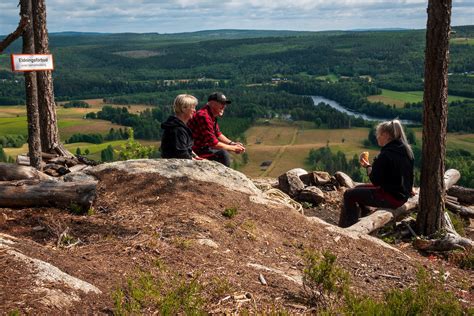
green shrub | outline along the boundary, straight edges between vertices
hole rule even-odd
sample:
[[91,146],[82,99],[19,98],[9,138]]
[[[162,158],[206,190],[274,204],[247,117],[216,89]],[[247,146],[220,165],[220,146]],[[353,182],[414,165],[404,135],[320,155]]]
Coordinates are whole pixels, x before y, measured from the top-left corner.
[[231,208],[226,208],[222,213],[223,216],[227,218],[231,219],[236,216],[238,212],[237,208],[233,207]]
[[202,298],[202,290],[196,276],[189,281],[184,278],[177,275],[170,277],[153,276],[149,273],[142,272],[135,278],[128,279],[127,284],[124,288],[120,288],[113,292],[112,296],[114,301],[114,315],[118,315],[141,314],[145,311],[157,311],[159,315],[176,315],[180,314],[189,315],[204,315],[204,302]]
[[464,236],[465,236],[464,223],[461,217],[457,214],[455,214],[449,211],[447,211],[448,214],[450,218],[454,228],[459,235]]
[[341,312],[344,314],[357,315],[449,315],[463,315],[463,310],[461,305],[453,294],[445,290],[443,282],[438,279],[434,279],[425,269],[420,269],[417,276],[417,283],[414,289],[409,288],[404,290],[396,289],[392,290],[385,294],[383,302],[379,302],[373,299],[365,297],[359,298],[351,294],[346,294],[346,303]]
[[134,133],[133,129],[129,128],[128,130],[129,138],[125,144],[121,146],[121,150],[116,151],[119,156],[119,160],[139,159],[144,158],[151,158],[156,156],[156,148],[152,146],[144,146],[142,145],[134,139]]
[[303,288],[309,305],[319,307],[330,308],[339,302],[343,298],[344,294],[348,289],[348,274],[335,264],[336,256],[326,251],[321,255],[313,251],[306,251],[303,256],[305,261],[305,267],[303,271]]

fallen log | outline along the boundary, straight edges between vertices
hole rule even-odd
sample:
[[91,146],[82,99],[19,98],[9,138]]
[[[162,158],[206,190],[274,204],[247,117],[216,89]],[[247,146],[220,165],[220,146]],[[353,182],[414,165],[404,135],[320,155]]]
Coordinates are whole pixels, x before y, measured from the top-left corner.
[[474,203],[474,189],[470,188],[466,188],[461,186],[453,186],[446,192],[450,195],[457,198],[459,202],[464,203],[471,205],[473,205]]
[[458,214],[463,217],[472,218],[474,218],[474,210],[468,207],[457,205],[448,201],[446,201],[445,204],[446,208],[452,212]]
[[418,206],[419,195],[417,194],[412,197],[404,204],[400,207],[396,209],[378,210],[368,216],[362,218],[355,224],[347,228],[349,230],[368,234],[380,228],[393,221],[408,215]]
[[[351,226],[345,229],[357,232],[364,233],[368,234],[380,228],[393,221],[403,217],[409,214],[418,206],[419,198],[419,193],[408,200],[405,204],[400,207],[396,209],[385,209],[379,210],[373,213],[368,216],[361,218],[358,222]],[[460,176],[460,172],[454,169],[450,169],[445,172],[444,179],[445,187],[449,188],[455,184],[459,180]]]
[[432,239],[428,240],[422,239],[417,239],[413,241],[413,245],[416,249],[426,251],[449,251],[457,249],[465,250],[468,249],[472,249],[474,246],[473,240],[468,239],[452,233],[447,233],[443,238],[439,239]]
[[51,179],[51,177],[39,171],[35,168],[27,166],[22,166],[14,164],[0,163],[0,181],[28,180],[38,179],[41,180],[47,180]]
[[83,210],[89,209],[96,196],[96,181],[73,182],[65,182],[50,180],[45,181],[35,180],[23,180],[14,182],[0,182],[0,207],[16,208],[31,207],[43,207],[41,206],[51,207],[68,208],[79,207]]

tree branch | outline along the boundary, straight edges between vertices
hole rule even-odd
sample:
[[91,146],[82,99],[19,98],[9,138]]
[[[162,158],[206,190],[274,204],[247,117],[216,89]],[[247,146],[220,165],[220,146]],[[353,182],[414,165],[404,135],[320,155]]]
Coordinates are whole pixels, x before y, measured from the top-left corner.
[[22,35],[27,26],[30,22],[29,18],[26,16],[22,16],[20,20],[19,24],[16,30],[7,36],[4,40],[0,42],[0,53],[2,53],[8,46]]

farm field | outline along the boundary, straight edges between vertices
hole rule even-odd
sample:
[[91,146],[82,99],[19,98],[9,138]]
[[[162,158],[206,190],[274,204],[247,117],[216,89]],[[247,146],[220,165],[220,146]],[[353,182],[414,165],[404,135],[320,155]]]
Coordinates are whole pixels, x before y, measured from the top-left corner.
[[[88,108],[65,108],[61,106],[57,107],[58,123],[61,139],[65,140],[75,133],[100,133],[105,134],[112,128],[116,128],[124,127],[104,120],[94,120],[84,119],[85,115],[90,112],[97,112],[105,105],[109,105],[115,107],[125,107],[122,105],[104,104],[102,99],[90,99],[85,101],[92,107]],[[4,135],[27,134],[27,125],[26,110],[24,106],[0,106],[0,135]],[[131,113],[137,113],[152,107],[148,105],[133,105],[127,107]],[[67,102],[57,102],[61,105]]]
[[[385,89],[382,89],[382,95],[373,95],[368,97],[367,99],[372,102],[381,102],[390,105],[394,105],[398,108],[403,107],[405,103],[412,103],[421,102],[423,99],[423,91],[412,91],[402,92]],[[456,101],[468,99],[470,98],[455,96],[448,96],[448,101]]]
[[[345,153],[347,159],[349,159],[363,151],[368,150],[363,146],[363,142],[367,137],[369,131],[368,128],[361,128],[330,130],[322,129],[302,129],[299,124],[277,122],[271,121],[270,124],[264,126],[260,125],[251,127],[246,133],[247,141],[247,153],[249,157],[248,164],[238,169],[242,172],[251,177],[259,177],[263,176],[276,177],[290,169],[299,167],[308,168],[305,161],[311,149],[316,149],[328,145],[333,152],[341,151]],[[448,149],[464,149],[474,154],[474,134],[449,133],[448,136]],[[273,161],[268,170],[261,170],[260,165],[264,161]],[[421,142],[421,129],[418,128],[414,130],[417,138],[417,143]],[[373,157],[380,151],[375,148],[369,149],[370,157]],[[261,140],[260,144],[255,142],[257,138]]]
[[[115,150],[120,150],[122,145],[126,143],[126,140],[119,140],[115,141],[105,142],[101,144],[82,143],[84,142],[77,143],[65,144],[65,148],[75,155],[77,148],[80,148],[82,155],[86,156],[90,159],[97,161],[100,161],[101,157],[101,151],[107,148],[110,144]],[[4,150],[7,155],[13,158],[20,154],[24,154],[28,152],[28,145],[24,144],[21,148],[5,148]],[[161,142],[138,140],[142,145],[159,147]],[[90,154],[86,155],[84,153],[87,148]]]
[[474,45],[474,38],[458,37],[460,38],[455,38],[451,39],[450,43],[455,44]]

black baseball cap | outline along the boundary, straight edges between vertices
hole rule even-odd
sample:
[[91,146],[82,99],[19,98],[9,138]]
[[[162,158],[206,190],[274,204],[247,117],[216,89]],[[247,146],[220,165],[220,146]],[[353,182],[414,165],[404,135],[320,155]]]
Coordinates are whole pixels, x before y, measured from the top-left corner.
[[216,101],[221,103],[230,104],[231,104],[231,100],[228,100],[225,95],[219,92],[215,92],[208,96],[208,101]]

